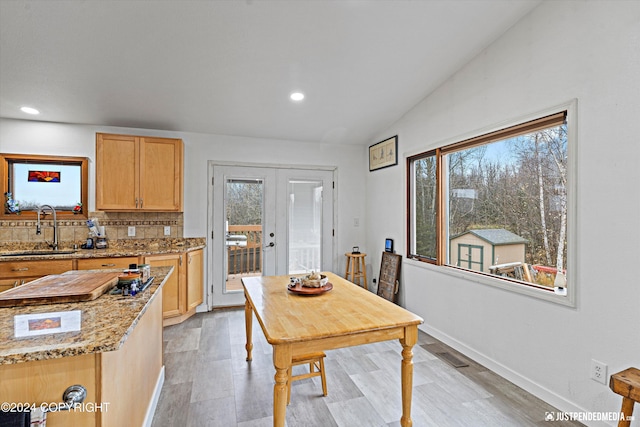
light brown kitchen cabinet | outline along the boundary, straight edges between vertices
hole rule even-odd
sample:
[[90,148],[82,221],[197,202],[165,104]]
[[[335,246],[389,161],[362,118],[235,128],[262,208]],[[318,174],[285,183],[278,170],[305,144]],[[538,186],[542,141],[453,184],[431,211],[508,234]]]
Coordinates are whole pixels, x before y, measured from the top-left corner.
[[121,257],[101,258],[97,258],[77,259],[77,270],[90,270],[113,269],[127,269],[130,264],[138,264],[138,256],[132,257]]
[[0,263],[0,292],[23,284],[44,276],[52,274],[60,274],[73,269],[73,261],[69,259],[63,260],[51,260],[29,261],[12,261]]
[[203,280],[204,276],[203,263],[204,250],[197,250],[187,253],[187,290],[186,294],[187,302],[186,311],[188,312],[194,309],[203,302]]
[[144,256],[144,262],[153,266],[174,266],[174,272],[168,279],[163,288],[163,325],[167,326],[180,323],[195,314],[196,307],[203,302],[203,280],[204,276],[203,269],[203,249],[177,254]]
[[186,290],[184,284],[184,254],[168,254],[162,255],[145,256],[145,263],[152,267],[163,266],[170,266],[174,268],[173,272],[166,281],[163,287],[163,319],[171,318],[181,316],[185,311],[185,298]]
[[0,292],[7,291],[5,290],[11,289],[18,286],[22,284],[20,279],[14,278],[9,278],[5,279],[0,279]]
[[181,212],[183,208],[183,141],[178,139],[96,133],[96,209],[106,211],[148,211]]

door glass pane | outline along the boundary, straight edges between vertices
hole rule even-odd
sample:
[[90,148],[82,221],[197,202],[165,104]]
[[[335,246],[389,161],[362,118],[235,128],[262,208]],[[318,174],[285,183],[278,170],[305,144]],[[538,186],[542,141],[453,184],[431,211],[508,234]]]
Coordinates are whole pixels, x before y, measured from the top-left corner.
[[288,227],[289,245],[288,256],[289,274],[295,274],[313,271],[320,271],[322,263],[321,255],[322,229],[322,181],[289,180],[288,187],[289,194],[288,207]]
[[225,226],[226,238],[226,277],[225,292],[242,291],[241,278],[249,276],[260,276],[262,272],[262,235],[264,188],[263,180],[257,179],[227,179],[225,183],[225,192],[226,222]]

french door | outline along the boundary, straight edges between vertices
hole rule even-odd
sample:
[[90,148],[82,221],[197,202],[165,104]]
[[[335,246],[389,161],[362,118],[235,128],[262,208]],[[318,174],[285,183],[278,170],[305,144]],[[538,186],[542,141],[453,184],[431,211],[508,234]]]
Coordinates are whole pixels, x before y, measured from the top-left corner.
[[248,166],[213,165],[210,169],[213,185],[210,208],[210,222],[211,234],[209,275],[212,286],[209,290],[209,307],[241,305],[245,302],[241,284],[241,278],[257,275],[275,275],[300,274],[312,271],[333,270],[333,171],[327,170]]

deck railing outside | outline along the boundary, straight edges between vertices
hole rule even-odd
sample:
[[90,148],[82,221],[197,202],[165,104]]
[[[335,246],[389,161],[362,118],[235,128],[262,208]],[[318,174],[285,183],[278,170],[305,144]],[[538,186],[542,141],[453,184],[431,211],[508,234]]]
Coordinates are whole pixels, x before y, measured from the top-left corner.
[[[228,274],[253,274],[262,272],[262,250],[263,246],[262,231],[261,225],[229,225],[227,237],[227,258]],[[320,246],[297,242],[291,244],[289,254],[289,269],[291,274],[307,273],[313,270],[317,271],[320,270]]]
[[[227,256],[228,274],[235,274],[260,273],[262,269],[262,263],[261,259],[262,251],[262,225],[228,225],[228,235],[227,246]],[[245,236],[246,240],[242,239],[238,240],[232,238],[238,236]]]

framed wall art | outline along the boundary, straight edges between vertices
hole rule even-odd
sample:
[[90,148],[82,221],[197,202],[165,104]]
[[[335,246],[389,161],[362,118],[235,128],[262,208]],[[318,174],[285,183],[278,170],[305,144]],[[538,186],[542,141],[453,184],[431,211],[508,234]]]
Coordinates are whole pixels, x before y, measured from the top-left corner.
[[369,170],[372,171],[396,165],[398,161],[397,152],[398,135],[392,137],[372,145],[369,148]]

